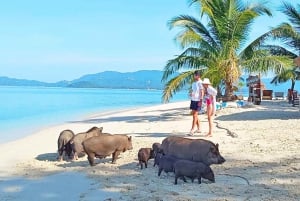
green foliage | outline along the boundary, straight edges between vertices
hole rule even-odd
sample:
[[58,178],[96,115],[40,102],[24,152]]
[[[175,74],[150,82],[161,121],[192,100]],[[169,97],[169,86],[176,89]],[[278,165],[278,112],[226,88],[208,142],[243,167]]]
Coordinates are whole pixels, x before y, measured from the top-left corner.
[[[290,4],[284,1],[281,11],[288,17],[290,23],[283,23],[269,32],[268,34],[274,38],[272,39],[278,39],[282,42],[282,46],[271,46],[269,47],[274,55],[285,55],[286,57],[294,59],[299,56],[300,52],[300,4],[297,4],[298,10]],[[295,81],[300,79],[300,74],[297,70],[297,66],[291,62],[289,68],[274,72],[277,73],[271,82],[275,84],[285,82],[291,80],[292,84],[291,89],[293,90],[295,85]]]
[[[247,41],[251,26],[255,19],[262,15],[272,16],[271,11],[261,2],[257,4],[245,4],[240,0],[189,0],[189,5],[199,5],[199,19],[188,15],[181,15],[173,18],[168,23],[169,29],[179,28],[180,32],[176,35],[175,40],[180,44],[183,49],[182,53],[173,59],[169,60],[164,69],[164,74],[162,79],[168,83],[165,86],[163,97],[163,101],[169,101],[173,94],[182,88],[185,84],[190,84],[187,80],[194,70],[202,69],[202,77],[208,77],[215,87],[225,86],[225,96],[231,97],[235,89],[239,87],[239,80],[242,71],[253,72],[266,72],[270,70],[279,71],[291,65],[291,58],[288,56],[282,56],[276,53],[276,47],[264,45],[265,41],[274,36],[270,33],[266,33],[250,43],[248,46],[242,49]],[[203,17],[208,18],[208,23],[204,25],[202,21]],[[172,76],[177,72],[181,73],[177,76]]]

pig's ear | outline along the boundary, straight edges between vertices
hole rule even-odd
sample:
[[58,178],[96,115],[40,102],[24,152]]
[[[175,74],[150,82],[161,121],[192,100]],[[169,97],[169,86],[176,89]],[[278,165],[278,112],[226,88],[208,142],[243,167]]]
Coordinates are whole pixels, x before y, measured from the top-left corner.
[[132,140],[132,136],[128,137],[128,140],[131,141]]
[[217,146],[212,146],[210,147],[210,151],[215,154],[218,152],[218,146],[216,145]]

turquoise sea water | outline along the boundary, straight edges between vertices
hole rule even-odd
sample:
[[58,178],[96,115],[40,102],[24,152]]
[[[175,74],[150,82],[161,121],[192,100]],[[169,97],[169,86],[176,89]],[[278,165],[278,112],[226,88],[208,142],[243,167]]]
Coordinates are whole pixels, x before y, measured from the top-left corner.
[[[134,108],[144,106],[156,105],[161,103],[162,90],[145,90],[123,89],[94,89],[62,88],[32,87],[0,87],[0,143],[11,141],[30,134],[38,128],[68,121],[77,120],[81,118],[85,115],[91,114],[97,112],[103,112],[111,110]],[[170,102],[187,100],[187,92],[183,91],[184,92],[177,93]]]

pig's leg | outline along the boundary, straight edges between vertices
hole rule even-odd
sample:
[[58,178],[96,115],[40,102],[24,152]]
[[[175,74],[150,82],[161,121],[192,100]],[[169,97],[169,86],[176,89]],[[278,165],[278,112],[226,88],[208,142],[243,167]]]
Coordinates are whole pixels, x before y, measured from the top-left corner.
[[163,169],[164,168],[159,167],[158,176],[160,176]]
[[74,151],[73,161],[74,160],[78,160],[78,155],[76,151]]
[[95,154],[93,153],[89,153],[88,155],[88,159],[90,166],[95,166],[94,160]]
[[120,152],[121,151],[115,151],[112,155],[112,163],[115,164],[118,156],[119,156]]
[[140,167],[142,170],[143,168],[143,162],[141,160],[139,161]]
[[174,184],[177,185],[177,183],[178,175],[175,175],[175,180]]
[[63,159],[63,151],[64,153],[63,149],[59,149],[58,152],[59,157],[58,155],[58,161],[62,161]]
[[198,179],[198,184],[201,184],[201,176],[199,176]]

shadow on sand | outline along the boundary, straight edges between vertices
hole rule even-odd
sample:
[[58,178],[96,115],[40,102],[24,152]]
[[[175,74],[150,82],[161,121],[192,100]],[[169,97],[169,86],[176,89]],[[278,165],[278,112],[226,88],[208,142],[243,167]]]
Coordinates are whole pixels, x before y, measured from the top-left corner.
[[[259,107],[252,111],[247,111],[246,109],[240,113],[234,113],[226,115],[227,114],[215,117],[216,120],[225,121],[255,121],[259,120],[272,119],[276,120],[277,119],[284,120],[295,119],[299,119],[300,117],[300,113],[299,108],[296,108],[291,106],[287,104],[282,104],[274,102],[261,102],[263,103]],[[240,109],[243,110],[243,108]]]
[[[299,170],[292,166],[300,162],[300,158],[286,158],[278,162],[267,163],[269,162],[257,163],[247,160],[240,160],[233,158],[227,157],[224,164],[211,166],[215,174],[216,182],[211,184],[205,180],[199,185],[196,180],[193,184],[188,178],[186,184],[181,180],[178,181],[178,185],[174,185],[174,177],[173,173],[166,174],[162,173],[161,177],[157,176],[158,167],[153,167],[153,159],[149,161],[148,167],[141,170],[136,161],[121,165],[108,163],[103,163],[103,159],[95,167],[90,167],[87,161],[71,162],[67,165],[59,164],[57,165],[70,170],[68,172],[58,173],[55,171],[48,176],[39,179],[39,181],[25,178],[13,178],[0,181],[0,194],[1,198],[15,198],[12,200],[18,200],[22,198],[30,200],[33,192],[36,199],[44,200],[48,196],[56,200],[72,199],[77,200],[80,198],[84,200],[103,200],[111,198],[118,200],[122,195],[122,200],[130,200],[137,196],[141,200],[145,200],[150,195],[165,200],[174,199],[179,195],[186,198],[215,200],[221,197],[225,199],[239,199],[260,200],[265,198],[261,195],[272,195],[274,200],[279,194],[291,200],[300,195],[297,190],[289,192],[283,188],[280,184],[275,182],[271,185],[264,184],[264,181],[274,179],[275,176],[277,180],[293,179],[297,178]],[[285,184],[285,187],[295,185],[290,189],[298,189],[297,183],[293,184]],[[60,192],[65,188],[72,189],[72,192],[64,190],[65,193]],[[197,193],[193,194],[191,190],[197,187]],[[288,168],[288,171],[279,171],[284,167]],[[89,178],[86,178],[82,173],[86,174]],[[49,175],[49,170],[44,174]],[[34,168],[27,171],[35,171]]]
[[86,120],[75,121],[71,121],[68,123],[97,123],[114,122],[118,122],[123,121],[129,123],[149,122],[155,122],[168,121],[177,120],[182,116],[184,116],[189,115],[186,108],[182,108],[178,109],[159,110],[156,112],[162,113],[164,114],[159,116],[155,115],[151,115],[147,114],[148,112],[143,113],[141,116],[137,115],[131,115],[119,117],[107,117],[101,118],[101,117],[85,119]]

